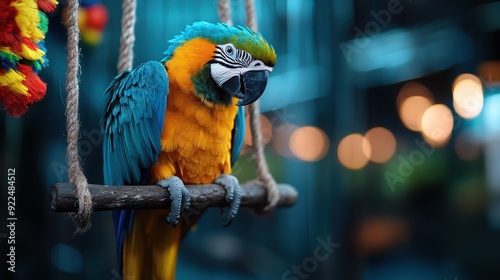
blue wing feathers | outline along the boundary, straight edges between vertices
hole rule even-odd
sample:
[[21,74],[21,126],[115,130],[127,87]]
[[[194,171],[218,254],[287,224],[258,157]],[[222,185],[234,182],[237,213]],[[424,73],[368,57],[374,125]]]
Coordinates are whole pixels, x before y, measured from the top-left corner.
[[[163,127],[166,110],[168,89],[168,78],[164,66],[158,62],[148,62],[138,66],[134,71],[126,71],[115,77],[106,91],[107,104],[105,113],[101,123],[104,138],[103,149],[103,159],[104,183],[108,185],[141,184],[146,184],[150,165],[156,162],[161,151],[161,134]],[[118,255],[121,259],[124,239],[131,229],[135,212],[131,210],[113,211]],[[245,130],[245,113],[243,107],[239,107],[234,123],[232,134],[231,157],[231,164],[235,163],[242,148]],[[122,264],[119,258],[120,270]]]
[[[141,184],[146,184],[149,166],[157,161],[161,148],[161,133],[165,115],[168,90],[168,78],[164,66],[158,62],[151,61],[140,65],[134,71],[125,71],[114,78],[105,93],[107,100],[106,110],[101,123],[103,135],[103,159],[104,183],[108,185]],[[121,210],[113,213],[118,254],[121,258],[124,241],[133,224],[134,210]],[[121,268],[121,259],[119,261]]]
[[122,181],[131,184],[140,182],[140,168],[147,168],[151,162],[155,162],[160,151],[161,143],[160,137],[163,126],[163,119],[165,115],[166,99],[168,91],[168,78],[163,65],[158,62],[148,62],[141,65],[132,71],[126,71],[116,77],[106,91],[108,99],[107,110],[102,122],[103,134],[107,136],[106,140],[112,144],[104,146],[105,172],[113,173],[105,176],[109,181],[105,184],[115,184]]
[[245,128],[245,112],[244,107],[240,106],[239,108],[238,106],[238,112],[235,118],[234,123],[234,127],[232,133],[231,157],[231,161],[232,165],[234,165],[241,151],[243,144],[244,140]]

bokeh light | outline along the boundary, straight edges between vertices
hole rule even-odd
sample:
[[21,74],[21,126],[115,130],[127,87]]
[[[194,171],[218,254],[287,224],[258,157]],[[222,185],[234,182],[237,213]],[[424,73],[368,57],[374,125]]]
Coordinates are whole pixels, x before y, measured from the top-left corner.
[[449,141],[452,132],[454,120],[453,119],[453,115],[450,109],[445,105],[441,104],[433,105],[426,110],[422,117],[422,133],[426,141],[431,145],[435,147],[441,147]]
[[468,73],[463,73],[465,74],[461,74],[455,78],[452,85],[452,89],[454,89],[458,84],[459,83],[465,80],[470,80],[478,84],[482,84],[481,83],[480,79],[476,76],[472,74]]
[[[271,123],[268,118],[264,115],[260,115],[261,123],[261,128],[263,139],[264,144],[268,143],[272,137],[273,133],[273,128]],[[253,146],[251,129],[250,128],[250,116],[246,116],[246,127],[244,139],[244,143],[249,146]]]
[[350,134],[342,139],[338,145],[337,154],[339,160],[342,165],[349,169],[358,170],[364,167],[368,162],[371,155],[371,149],[370,144],[366,138],[359,134]]
[[274,133],[271,145],[276,152],[280,155],[284,157],[294,157],[290,149],[289,142],[290,138],[293,133],[298,127],[298,126],[291,124],[282,124],[274,129]]
[[400,116],[401,120],[405,126],[409,129],[413,131],[421,131],[422,118],[424,113],[428,108],[432,106],[432,101],[425,97],[421,96],[412,96],[407,99],[401,104],[400,111]]
[[482,84],[479,78],[471,74],[460,74],[455,80],[453,84],[453,104],[454,108],[458,115],[466,119],[471,119],[477,117],[480,113],[483,108],[484,98]]
[[483,136],[487,139],[497,138],[500,134],[500,94],[493,94],[488,96],[485,100],[484,110],[482,116],[483,120],[484,134]]
[[373,162],[378,163],[382,163],[386,162],[391,159],[395,152],[397,144],[396,139],[392,132],[385,128],[381,127],[374,127],[368,131],[365,135],[366,140],[370,143],[370,154],[365,154],[366,157]]
[[307,126],[296,129],[291,135],[289,145],[290,149],[294,156],[304,161],[317,161],[321,159],[325,156],[328,151],[329,147],[329,141],[327,135],[320,129],[316,127]]
[[405,84],[400,90],[397,97],[396,104],[396,105],[399,111],[401,107],[404,102],[409,98],[415,96],[419,96],[423,97],[427,99],[433,104],[434,102],[434,97],[431,91],[426,87],[422,84],[418,82],[413,81]]
[[500,82],[500,61],[483,61],[478,67],[478,74],[480,77],[484,77],[485,84],[486,83],[496,83]]

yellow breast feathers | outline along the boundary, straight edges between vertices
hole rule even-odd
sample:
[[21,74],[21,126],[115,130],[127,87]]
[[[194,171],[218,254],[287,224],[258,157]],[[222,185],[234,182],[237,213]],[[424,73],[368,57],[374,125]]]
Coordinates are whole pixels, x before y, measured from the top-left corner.
[[162,133],[162,152],[159,157],[157,164],[151,168],[150,182],[155,182],[176,175],[186,183],[197,184],[205,184],[213,182],[221,173],[227,174],[231,173],[231,161],[230,157],[231,145],[231,136],[237,109],[237,99],[233,97],[233,104],[229,106],[209,104],[204,103],[194,93],[192,77],[211,60],[216,46],[204,39],[196,38],[187,42],[176,50],[173,57],[166,64],[169,80],[169,91],[164,125]]

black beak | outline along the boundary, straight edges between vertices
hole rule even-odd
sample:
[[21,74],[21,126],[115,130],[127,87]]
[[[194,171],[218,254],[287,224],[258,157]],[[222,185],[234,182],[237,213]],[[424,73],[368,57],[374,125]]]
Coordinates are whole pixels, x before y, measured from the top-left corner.
[[237,103],[238,106],[242,106],[250,104],[256,101],[263,93],[266,87],[269,74],[269,71],[249,71],[241,76],[235,76],[231,78],[222,85],[222,89],[227,93],[234,97],[235,97],[241,100]]

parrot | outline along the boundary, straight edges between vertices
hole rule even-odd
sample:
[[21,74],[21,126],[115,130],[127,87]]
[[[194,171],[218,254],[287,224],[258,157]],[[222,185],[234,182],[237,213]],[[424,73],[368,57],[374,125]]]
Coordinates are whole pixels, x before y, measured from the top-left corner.
[[133,69],[122,72],[112,80],[105,92],[105,111],[101,120],[101,129],[103,136],[103,172],[105,185],[159,185],[168,191],[171,202],[171,209],[119,210],[113,212],[119,266],[123,279],[175,279],[175,271],[180,241],[191,225],[180,218],[183,211],[189,211],[190,199],[186,184],[217,184],[223,186],[228,206],[222,209],[221,214],[224,224],[229,225],[237,213],[241,199],[241,189],[238,179],[231,174],[232,168],[242,148],[245,129],[245,106],[253,103],[263,94],[277,58],[274,48],[258,33],[245,26],[233,26],[223,23],[211,23],[202,21],[187,25],[185,30],[171,40],[162,60],[145,62]]

